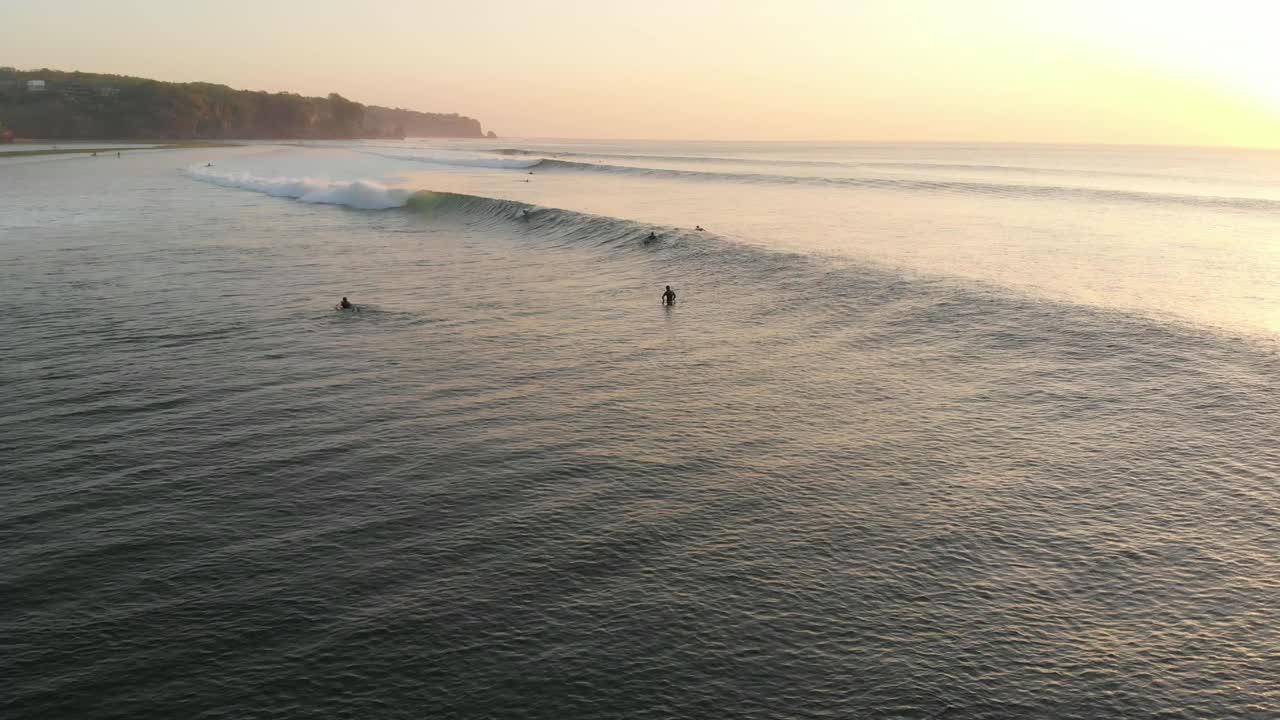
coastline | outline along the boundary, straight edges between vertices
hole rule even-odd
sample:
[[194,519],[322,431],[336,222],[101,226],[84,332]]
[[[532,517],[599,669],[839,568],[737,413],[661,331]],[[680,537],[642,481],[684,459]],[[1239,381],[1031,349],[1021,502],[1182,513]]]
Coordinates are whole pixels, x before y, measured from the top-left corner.
[[[238,147],[238,143],[194,141],[190,142],[167,143],[142,146],[105,146],[95,143],[83,143],[89,147],[30,150],[14,150],[0,149],[0,158],[40,156],[49,155],[120,152],[143,150],[165,150],[203,148]],[[70,145],[79,144],[74,141],[65,143]]]

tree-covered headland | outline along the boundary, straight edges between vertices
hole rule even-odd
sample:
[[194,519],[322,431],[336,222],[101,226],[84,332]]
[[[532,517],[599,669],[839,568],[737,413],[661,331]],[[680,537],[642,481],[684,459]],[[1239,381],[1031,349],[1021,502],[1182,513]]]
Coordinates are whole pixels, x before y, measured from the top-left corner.
[[46,69],[25,71],[0,66],[0,122],[19,138],[177,140],[218,139],[331,139],[427,137],[484,137],[479,120],[464,116],[364,105],[333,93],[325,97],[308,97],[290,93],[237,90],[223,85],[204,83],[170,83],[128,76],[59,71]]

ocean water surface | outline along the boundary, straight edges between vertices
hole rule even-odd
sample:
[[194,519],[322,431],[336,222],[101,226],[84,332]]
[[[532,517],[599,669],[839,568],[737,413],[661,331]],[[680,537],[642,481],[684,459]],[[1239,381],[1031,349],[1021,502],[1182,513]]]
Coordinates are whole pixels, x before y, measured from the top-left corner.
[[[1,716],[8,718],[1278,718],[1280,705],[1280,152],[1079,146],[689,143],[497,140],[316,143],[0,161],[0,280],[8,305],[0,325],[0,537]],[[679,294],[673,307],[658,302],[666,284]],[[347,295],[361,311],[334,310]]]

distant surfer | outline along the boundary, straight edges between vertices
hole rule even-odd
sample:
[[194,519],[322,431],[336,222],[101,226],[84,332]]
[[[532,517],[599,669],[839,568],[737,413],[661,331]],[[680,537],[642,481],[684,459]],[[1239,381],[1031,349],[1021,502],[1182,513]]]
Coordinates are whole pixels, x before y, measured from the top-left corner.
[[705,229],[699,225],[696,225],[695,228],[696,231],[704,231]]
[[676,294],[669,285],[667,285],[665,291],[662,295],[662,305],[667,306],[674,305],[676,298]]
[[207,162],[205,167],[211,167],[214,165],[210,162]]
[[348,300],[348,298],[344,296],[336,307],[337,309],[344,310],[354,310],[355,312],[359,312],[358,308]]
[[658,241],[658,237],[657,237],[655,232],[651,231],[647,238],[644,239],[643,244],[647,244],[646,245],[654,243]]

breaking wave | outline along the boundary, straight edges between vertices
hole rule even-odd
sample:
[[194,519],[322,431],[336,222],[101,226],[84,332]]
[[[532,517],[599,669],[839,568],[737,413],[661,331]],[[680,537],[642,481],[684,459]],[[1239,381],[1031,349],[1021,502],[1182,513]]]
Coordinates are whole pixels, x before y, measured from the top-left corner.
[[[454,215],[473,225],[517,223],[537,233],[555,237],[559,242],[597,246],[625,243],[651,249],[668,246],[675,240],[695,237],[694,232],[672,228],[660,228],[649,223],[480,196],[388,186],[372,180],[339,181],[302,177],[266,177],[243,172],[219,172],[203,166],[191,166],[184,172],[193,179],[229,188],[240,189],[303,202],[338,205],[363,210],[382,210],[402,208],[410,212]],[[656,228],[659,233],[659,241],[646,244],[641,240]],[[698,238],[712,238],[708,233],[696,233]]]
[[253,175],[246,172],[223,172],[194,164],[184,171],[188,176],[201,181],[226,187],[248,190],[278,197],[294,199],[302,202],[339,205],[366,210],[386,209],[404,206],[414,193],[410,190],[388,186],[374,180],[334,181],[321,178],[301,177],[268,177]]

